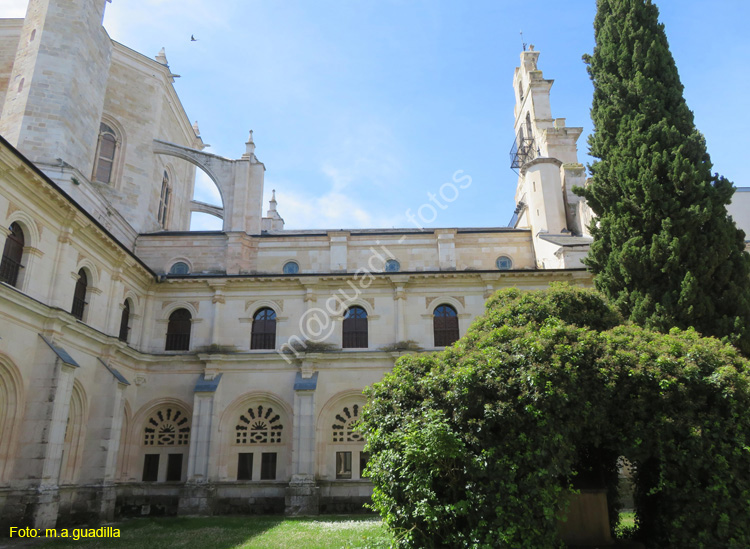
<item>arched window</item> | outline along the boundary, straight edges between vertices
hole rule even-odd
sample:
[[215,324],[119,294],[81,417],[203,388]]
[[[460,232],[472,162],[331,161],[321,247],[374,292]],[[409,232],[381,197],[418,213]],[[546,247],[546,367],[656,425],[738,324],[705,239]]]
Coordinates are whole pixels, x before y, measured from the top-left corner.
[[[173,406],[166,406],[159,409],[148,418],[144,427],[142,440],[147,452],[144,456],[144,460],[142,480],[146,482],[169,481],[182,481],[183,463],[189,447],[189,441],[191,428],[189,415]],[[166,455],[166,467],[160,465],[161,455]]]
[[22,230],[19,224],[14,222],[9,228],[11,232],[7,237],[3,251],[2,258],[0,265],[0,281],[5,282],[13,287],[17,284],[20,270],[23,266],[21,264],[25,242],[24,235]]
[[168,324],[166,339],[165,351],[176,351],[189,350],[192,319],[190,312],[186,309],[180,308],[171,313]]
[[94,172],[94,180],[103,183],[110,183],[111,181],[117,146],[117,137],[115,131],[105,123],[101,123]]
[[130,300],[126,299],[124,303],[121,316],[121,320],[118,339],[127,343],[130,329],[129,325],[130,319]]
[[434,331],[434,343],[436,347],[441,347],[450,345],[459,339],[459,333],[458,318],[456,309],[449,305],[445,304],[437,306],[433,313]]
[[362,307],[357,306],[353,306],[346,312],[343,323],[343,348],[368,348],[368,336],[367,313]]
[[165,230],[167,226],[171,189],[168,171],[164,169],[160,198],[158,216],[158,224]]
[[251,337],[251,349],[274,349],[276,340],[276,314],[271,308],[263,308],[256,312],[253,318]]
[[520,81],[519,80],[518,87],[519,103],[522,103],[524,99],[523,86],[522,82]]
[[361,433],[355,429],[360,419],[359,414],[361,406],[355,403],[345,406],[334,416],[331,431],[332,454],[329,454],[331,458],[335,458],[333,462],[335,478],[340,480],[364,478],[364,472],[369,456],[363,451],[365,441]]
[[175,275],[184,275],[189,274],[189,267],[187,263],[183,262],[175,262],[171,267],[168,274]]
[[297,262],[293,261],[289,261],[283,265],[283,274],[297,274],[299,271],[299,266]]
[[87,304],[86,300],[88,287],[88,279],[85,271],[83,268],[79,270],[74,292],[73,303],[71,313],[79,320],[83,320],[85,309]]
[[241,414],[238,422],[235,427],[235,434],[234,443],[239,446],[248,446],[238,451],[237,480],[275,480],[281,471],[277,470],[277,464],[282,463],[281,469],[283,469],[283,460],[277,459],[282,452],[284,427],[281,415],[275,411],[271,405],[251,405],[247,411]]

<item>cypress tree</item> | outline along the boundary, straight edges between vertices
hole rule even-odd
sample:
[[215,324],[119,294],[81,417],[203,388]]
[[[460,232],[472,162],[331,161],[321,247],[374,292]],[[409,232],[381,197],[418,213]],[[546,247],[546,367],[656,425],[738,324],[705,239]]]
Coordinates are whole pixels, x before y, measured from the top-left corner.
[[594,238],[586,263],[593,272],[596,287],[614,301],[623,313],[635,322],[661,331],[692,327],[707,336],[715,336],[734,343],[746,354],[750,353],[750,255],[744,251],[744,232],[737,228],[725,209],[735,191],[731,182],[713,172],[703,135],[695,128],[693,116],[683,97],[683,87],[662,26],[658,21],[658,8],[649,0],[599,0],[594,24],[596,44],[592,55],[583,56],[595,88],[591,113],[595,132],[589,137],[590,154],[597,159],[590,167],[593,177],[585,189],[578,189],[598,217],[591,231]]

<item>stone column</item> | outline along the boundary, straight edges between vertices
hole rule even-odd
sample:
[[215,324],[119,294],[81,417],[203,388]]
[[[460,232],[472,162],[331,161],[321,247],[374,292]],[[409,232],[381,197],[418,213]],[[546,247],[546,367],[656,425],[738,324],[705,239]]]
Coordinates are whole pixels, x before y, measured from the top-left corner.
[[214,416],[214,400],[221,378],[223,374],[202,374],[195,387],[190,442],[187,467],[187,481],[181,492],[179,501],[178,510],[178,515],[213,515],[213,501],[216,489],[209,483],[209,459]]
[[213,307],[213,315],[211,329],[211,345],[223,345],[225,341],[222,332],[222,327],[221,323],[223,307],[226,301],[224,293],[223,294],[225,283],[212,283],[211,287],[214,292],[214,295],[212,299]]
[[86,465],[81,476],[81,481],[88,484],[101,485],[101,493],[97,495],[98,513],[101,520],[112,521],[114,517],[116,494],[114,485],[123,419],[123,403],[124,391],[130,384],[117,370],[111,367],[103,359],[98,359],[100,366],[96,375],[96,384],[99,389],[100,397],[93,400],[91,409],[84,453],[84,461]]
[[303,372],[297,372],[294,387],[295,392],[294,403],[294,423],[292,449],[292,479],[286,491],[285,504],[285,514],[291,516],[314,515],[319,514],[319,489],[315,483],[315,391],[317,384],[318,372],[312,373],[310,368],[303,368]]

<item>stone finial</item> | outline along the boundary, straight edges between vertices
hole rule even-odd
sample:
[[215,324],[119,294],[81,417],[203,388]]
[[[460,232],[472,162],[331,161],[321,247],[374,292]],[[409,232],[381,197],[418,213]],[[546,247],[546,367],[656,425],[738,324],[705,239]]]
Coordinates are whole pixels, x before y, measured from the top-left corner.
[[272,192],[272,197],[269,203],[270,204],[270,208],[269,213],[272,212],[276,212],[277,200],[276,202],[275,193],[275,189],[273,189]]
[[163,46],[160,51],[158,53],[155,58],[156,61],[161,64],[167,66],[168,62],[165,53],[165,49]]
[[242,157],[249,158],[254,158],[255,145],[253,139],[253,132],[251,129],[249,132],[249,137],[246,143],[246,153]]
[[196,136],[196,137],[200,137],[200,132],[198,124],[198,123],[197,119],[192,126],[193,129]]

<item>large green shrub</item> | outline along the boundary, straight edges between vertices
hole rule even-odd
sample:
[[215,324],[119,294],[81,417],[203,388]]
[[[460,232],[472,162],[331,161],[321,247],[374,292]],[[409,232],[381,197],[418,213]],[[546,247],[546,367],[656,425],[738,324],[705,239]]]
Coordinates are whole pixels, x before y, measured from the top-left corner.
[[362,425],[371,455],[369,474],[375,486],[373,504],[396,534],[401,547],[553,547],[558,545],[556,528],[565,499],[580,472],[604,480],[614,509],[617,496],[617,456],[624,455],[635,465],[637,516],[641,537],[654,547],[750,547],[750,397],[748,363],[732,348],[712,339],[702,339],[694,331],[660,334],[620,323],[619,316],[597,293],[556,286],[543,292],[502,291],[488,302],[486,314],[475,322],[465,337],[440,354],[403,356],[390,375],[369,390]]

